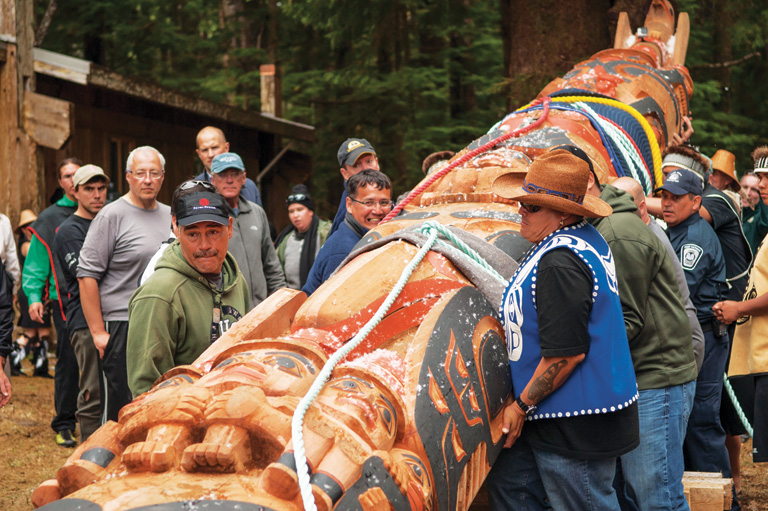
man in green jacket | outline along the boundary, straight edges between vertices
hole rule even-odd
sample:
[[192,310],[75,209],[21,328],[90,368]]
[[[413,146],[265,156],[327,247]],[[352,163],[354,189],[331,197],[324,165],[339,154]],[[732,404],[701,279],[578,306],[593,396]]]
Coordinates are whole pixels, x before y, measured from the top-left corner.
[[[626,496],[635,501],[640,511],[655,509],[687,510],[683,487],[683,444],[688,418],[692,409],[697,371],[692,342],[692,333],[682,300],[673,264],[662,242],[635,213],[637,207],[629,194],[610,185],[600,185],[593,170],[587,192],[608,203],[614,211],[608,217],[587,219],[607,241],[613,255],[624,321],[639,392],[638,405],[640,432],[640,447],[619,457],[625,485],[618,489],[620,501]],[[575,147],[573,153],[592,164],[587,155]]]
[[173,229],[178,239],[170,245],[158,262],[152,276],[132,295],[129,306],[129,319],[127,345],[127,373],[129,387],[134,397],[148,390],[161,375],[176,366],[191,363],[249,310],[249,293],[247,285],[233,257],[227,252],[229,240],[232,236],[232,222],[225,201],[210,184],[188,181],[180,185],[174,193],[172,208]]
[[[53,318],[57,337],[57,358],[54,381],[54,400],[56,415],[50,424],[56,434],[55,442],[62,447],[76,447],[75,437],[77,398],[79,391],[79,371],[76,356],[70,343],[66,325],[66,290],[58,260],[53,254],[53,243],[56,231],[60,224],[77,210],[78,205],[74,193],[73,176],[83,163],[76,158],[65,158],[58,166],[57,177],[64,194],[57,202],[44,210],[30,227],[33,234],[25,260],[22,276],[22,289],[28,298],[30,319],[43,323],[44,305],[47,298],[51,301]],[[35,355],[35,375],[48,376],[47,343],[42,339]]]

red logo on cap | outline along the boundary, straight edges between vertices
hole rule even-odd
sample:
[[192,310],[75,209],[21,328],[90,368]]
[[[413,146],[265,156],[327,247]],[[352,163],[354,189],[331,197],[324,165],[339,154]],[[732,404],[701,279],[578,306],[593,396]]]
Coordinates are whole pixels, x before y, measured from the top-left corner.
[[199,205],[203,206],[207,206],[210,204],[209,200],[205,198],[201,198],[199,201]]

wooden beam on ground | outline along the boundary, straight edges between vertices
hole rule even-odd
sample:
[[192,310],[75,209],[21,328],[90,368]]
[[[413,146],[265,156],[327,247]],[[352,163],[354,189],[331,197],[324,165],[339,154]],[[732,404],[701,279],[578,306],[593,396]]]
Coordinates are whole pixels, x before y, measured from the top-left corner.
[[74,105],[70,102],[27,91],[24,100],[24,127],[26,131],[39,145],[57,150],[62,148],[68,141],[73,131]]
[[723,478],[720,473],[690,472],[685,472],[683,478],[684,491],[690,507],[691,511],[722,511],[731,509],[732,493],[732,479],[728,478]]

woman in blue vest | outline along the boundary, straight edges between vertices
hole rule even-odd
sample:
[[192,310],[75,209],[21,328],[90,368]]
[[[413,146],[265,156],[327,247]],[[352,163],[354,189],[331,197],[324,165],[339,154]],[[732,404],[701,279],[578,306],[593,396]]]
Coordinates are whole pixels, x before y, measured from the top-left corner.
[[581,158],[559,148],[538,157],[531,165],[521,187],[512,174],[499,177],[492,188],[498,196],[518,201],[522,236],[535,245],[527,253],[510,282],[501,305],[500,313],[506,334],[515,400],[504,409],[502,432],[507,433],[505,447],[487,479],[491,509],[499,509],[620,510],[612,484],[618,457],[638,446],[637,387],[627,341],[612,254],[603,237],[582,218],[610,216],[611,206],[586,192],[592,166],[585,154]]

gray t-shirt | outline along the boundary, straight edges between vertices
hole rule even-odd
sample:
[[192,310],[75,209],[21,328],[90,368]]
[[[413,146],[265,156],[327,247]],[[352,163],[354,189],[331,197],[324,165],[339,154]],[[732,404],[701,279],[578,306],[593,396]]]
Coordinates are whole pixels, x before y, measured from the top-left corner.
[[89,277],[98,280],[103,319],[107,321],[127,321],[129,300],[133,292],[137,289],[140,277],[152,256],[168,235],[168,226],[171,220],[170,207],[159,202],[154,210],[146,210],[133,205],[125,197],[121,198],[103,208],[96,216],[90,226],[81,251],[77,274],[78,278]]

